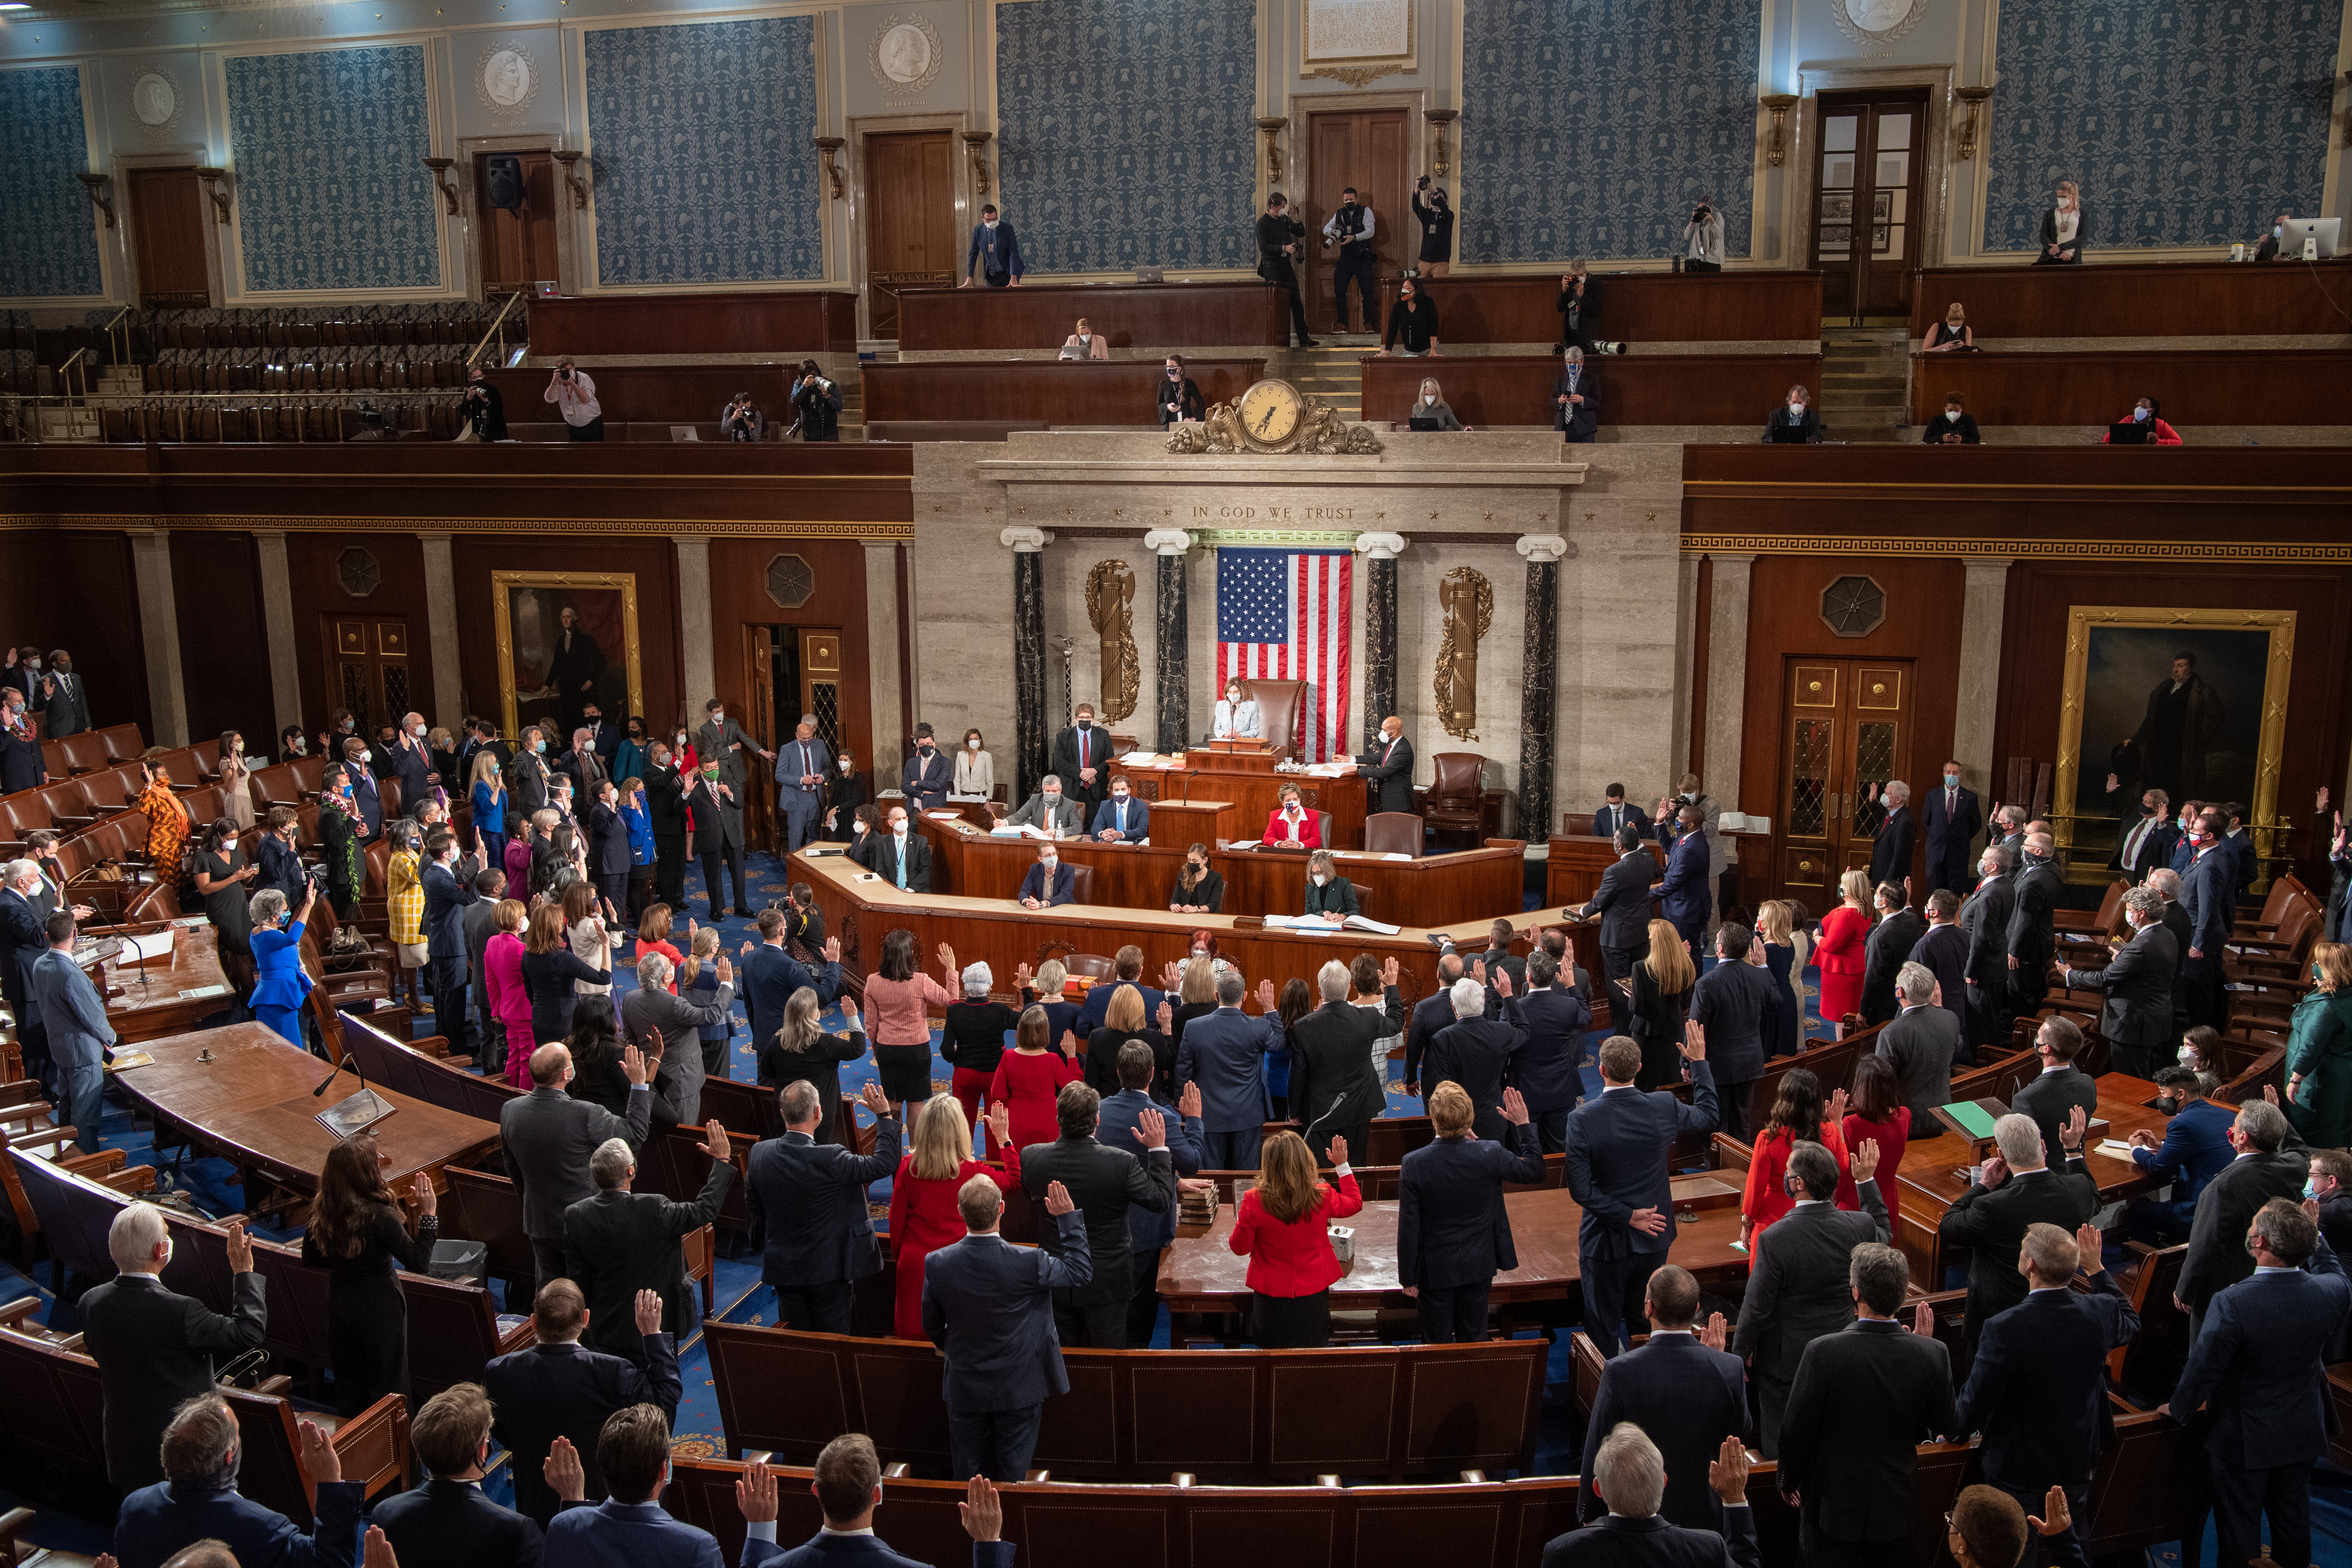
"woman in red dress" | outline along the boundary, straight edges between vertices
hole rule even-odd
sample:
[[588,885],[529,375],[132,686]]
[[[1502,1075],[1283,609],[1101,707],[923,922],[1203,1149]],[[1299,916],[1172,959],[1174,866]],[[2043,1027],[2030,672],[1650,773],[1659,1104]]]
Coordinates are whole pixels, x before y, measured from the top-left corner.
[[[1881,1186],[1882,1198],[1887,1195],[1901,1163],[1910,1128],[1910,1110],[1905,1101],[1901,1081],[1891,1062],[1874,1054],[1862,1056],[1855,1063],[1852,1093],[1852,1110],[1842,1119],[1841,1129],[1849,1155],[1857,1154],[1864,1142],[1877,1148],[1877,1169],[1885,1174]],[[1842,1173],[1836,1202],[1838,1207],[1859,1210],[1860,1203],[1851,1172]]]
[[929,1252],[961,1240],[967,1231],[957,1200],[961,1188],[971,1177],[985,1175],[1008,1194],[1020,1186],[1018,1151],[1005,1142],[1007,1111],[1000,1103],[989,1121],[1005,1162],[1003,1173],[971,1157],[973,1138],[961,1101],[953,1092],[933,1095],[921,1109],[914,1129],[912,1152],[903,1158],[893,1178],[888,1229],[896,1265],[895,1333],[901,1339],[925,1340],[921,1310],[924,1260]]
[[1792,1210],[1796,1200],[1786,1192],[1789,1158],[1799,1138],[1822,1143],[1835,1158],[1840,1175],[1840,1206],[1845,1206],[1844,1194],[1853,1190],[1849,1159],[1841,1126],[1846,1107],[1846,1093],[1841,1089],[1825,1111],[1817,1076],[1806,1068],[1793,1068],[1783,1076],[1777,1101],[1767,1125],[1756,1141],[1743,1195],[1741,1241],[1750,1248],[1751,1259],[1768,1226]]
[[1844,1016],[1859,1010],[1865,967],[1865,944],[1873,924],[1867,909],[1872,891],[1867,872],[1853,868],[1841,879],[1842,905],[1823,916],[1813,952],[1821,975],[1819,1007],[1822,1018],[1842,1037]]
[[[1023,1011],[1015,1033],[1015,1049],[1002,1056],[989,1087],[990,1105],[1007,1109],[1010,1143],[1003,1142],[1009,1134],[999,1129],[1000,1148],[1014,1148],[1055,1141],[1060,1135],[1055,1102],[1061,1086],[1080,1078],[1076,1035],[1065,1029],[1060,1051],[1049,1049],[1050,1029],[1045,1006],[1033,1005]],[[993,1129],[996,1120],[992,1111],[989,1121]]]
[[1242,1195],[1229,1242],[1232,1252],[1250,1258],[1244,1281],[1252,1293],[1250,1334],[1260,1349],[1326,1348],[1329,1338],[1328,1289],[1344,1273],[1329,1241],[1328,1222],[1359,1214],[1364,1204],[1349,1163],[1346,1139],[1335,1136],[1328,1149],[1337,1187],[1319,1182],[1307,1142],[1297,1133],[1285,1130],[1265,1142],[1257,1184]]

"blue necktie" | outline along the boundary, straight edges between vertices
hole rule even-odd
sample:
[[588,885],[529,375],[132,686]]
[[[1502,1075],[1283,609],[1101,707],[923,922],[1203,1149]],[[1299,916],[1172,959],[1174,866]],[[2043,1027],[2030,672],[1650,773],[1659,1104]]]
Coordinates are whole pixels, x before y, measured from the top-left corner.
[[897,885],[900,890],[908,890],[908,883],[906,863],[906,843],[894,839],[894,856],[897,867]]

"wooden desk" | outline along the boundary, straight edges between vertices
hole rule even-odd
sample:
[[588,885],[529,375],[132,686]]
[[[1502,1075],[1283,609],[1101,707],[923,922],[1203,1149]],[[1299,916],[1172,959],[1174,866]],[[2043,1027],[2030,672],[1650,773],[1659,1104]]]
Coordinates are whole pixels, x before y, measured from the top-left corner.
[[142,1044],[184,1032],[201,1018],[228,1010],[236,1002],[218,955],[216,931],[207,923],[179,927],[170,958],[143,964],[126,964],[110,961],[100,966],[107,989],[106,1006],[109,1017],[126,1043]]
[[[1766,416],[1782,402],[1790,384],[1820,385],[1822,356],[1813,354],[1706,354],[1612,357],[1586,363],[1598,386],[1602,427],[1722,426],[1751,426],[1760,434]],[[1362,418],[1404,422],[1423,376],[1436,376],[1452,408],[1471,427],[1547,426],[1552,421],[1552,384],[1563,367],[1559,358],[1546,354],[1446,359],[1367,358],[1361,362]]]
[[898,293],[899,352],[975,350],[1057,352],[1081,316],[1115,348],[1168,349],[1247,344],[1282,345],[1287,342],[1287,309],[1284,290],[1255,279],[1190,283],[1037,286],[1024,283],[1020,289],[911,289]]
[[[1586,835],[1556,836],[1549,840],[1545,902],[1565,908],[1582,905],[1594,896],[1603,873],[1620,858],[1612,839]],[[1663,874],[1663,854],[1654,838],[1646,837],[1643,840]]]
[[1276,771],[1274,754],[1193,747],[1179,757],[1165,755],[1157,763],[1121,764],[1138,797],[1156,803],[1164,798],[1232,802],[1232,815],[1223,820],[1228,838],[1258,838],[1279,805],[1282,788],[1296,785],[1307,808],[1330,814],[1326,846],[1335,849],[1361,847],[1369,789],[1360,774],[1351,773],[1336,778]]
[[[310,1093],[330,1068],[263,1025],[250,1022],[151,1040],[144,1047],[156,1060],[115,1075],[115,1081],[155,1116],[159,1132],[171,1128],[188,1142],[231,1160],[248,1175],[248,1202],[258,1202],[256,1177],[307,1194],[314,1190],[327,1152],[338,1141],[314,1116],[359,1090],[358,1080],[349,1070],[340,1074],[320,1096]],[[420,1171],[437,1173],[442,1166],[484,1154],[498,1144],[499,1125],[377,1088],[395,1111],[372,1127],[381,1153],[391,1157],[385,1178],[395,1191]],[[197,1060],[208,1048],[212,1061]]]
[[[588,368],[606,424],[644,423],[661,425],[714,425],[737,391],[749,391],[772,427],[789,426],[794,416],[788,396],[798,365],[742,365],[604,366]],[[510,423],[541,423],[561,418],[554,406],[542,400],[552,372],[533,369],[486,370],[485,378],[499,388]],[[720,443],[730,448],[742,444]]]
[[[1822,322],[1822,278],[1818,272],[1744,270],[1710,275],[1660,273],[1593,275],[1601,310],[1591,324],[1592,337],[1642,343],[1819,340]],[[1562,318],[1557,309],[1560,270],[1526,275],[1457,277],[1422,281],[1438,313],[1442,343],[1522,343],[1546,345],[1561,341]],[[1381,322],[1396,300],[1397,279],[1382,280]]]
[[[533,355],[774,354],[793,359],[825,353],[853,354],[856,352],[856,293],[844,290],[624,296],[533,300],[529,303],[529,335]],[[604,372],[594,371],[601,393]],[[716,419],[716,404],[707,417]]]
[[[1958,390],[1979,426],[2104,426],[2127,416],[2140,395],[2155,395],[2162,405],[2162,417],[2177,428],[2183,426],[2301,426],[2352,423],[2325,398],[2314,399],[2313,388],[2342,384],[2352,373],[2352,353],[2332,350],[2099,350],[2044,354],[2001,353],[1943,354],[1915,359],[1911,391],[1912,422],[1917,425],[1941,412],[1947,393]],[[2145,303],[2147,294],[2131,289],[2131,296]]]
[[[1003,360],[869,363],[863,365],[863,417],[868,426],[886,422],[1042,421],[1055,426],[1157,426],[1156,390],[1164,374],[1158,361],[1073,362]],[[1186,374],[1196,382],[1205,405],[1231,401],[1265,374],[1265,359],[1191,360]]]
[[[2152,334],[2149,302],[2162,300],[2161,319],[2175,325],[2153,329],[2157,335],[2213,334],[2218,337],[2272,335],[2342,336],[2346,321],[2329,304],[2352,284],[2352,258],[2320,261],[2317,284],[2305,263],[2235,264],[2226,262],[2095,264],[2075,267],[1961,267],[1923,269],[1916,276],[1909,335],[1915,347],[1958,300],[1988,346],[1997,351],[2002,339],[2144,338]],[[1935,359],[1948,362],[1979,356],[1939,353]]]

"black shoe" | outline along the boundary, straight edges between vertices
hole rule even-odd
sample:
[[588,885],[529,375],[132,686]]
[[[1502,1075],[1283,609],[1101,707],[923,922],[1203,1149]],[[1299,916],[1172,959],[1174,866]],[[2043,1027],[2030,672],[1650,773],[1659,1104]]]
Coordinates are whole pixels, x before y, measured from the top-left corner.
[[737,917],[748,919],[754,918],[755,912],[749,908],[739,906],[734,912]]
[[1297,346],[1301,349],[1313,349],[1321,346],[1318,340],[1307,339],[1301,342]]

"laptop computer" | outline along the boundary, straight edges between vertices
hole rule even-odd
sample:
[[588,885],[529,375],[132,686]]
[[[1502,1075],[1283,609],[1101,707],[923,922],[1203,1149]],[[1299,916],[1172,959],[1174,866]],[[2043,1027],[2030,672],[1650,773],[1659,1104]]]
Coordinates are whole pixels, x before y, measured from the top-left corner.
[[2108,431],[2108,445],[2133,445],[2148,444],[2152,434],[2152,421],[2126,420],[2111,425]]
[[1435,418],[1415,416],[1409,419],[1409,429],[1412,431],[1438,431],[1441,427]]
[[674,442],[698,442],[698,433],[694,426],[669,426],[670,438]]
[[1135,272],[1135,281],[1139,284],[1146,283],[1164,283],[1164,268],[1157,266],[1139,266]]

